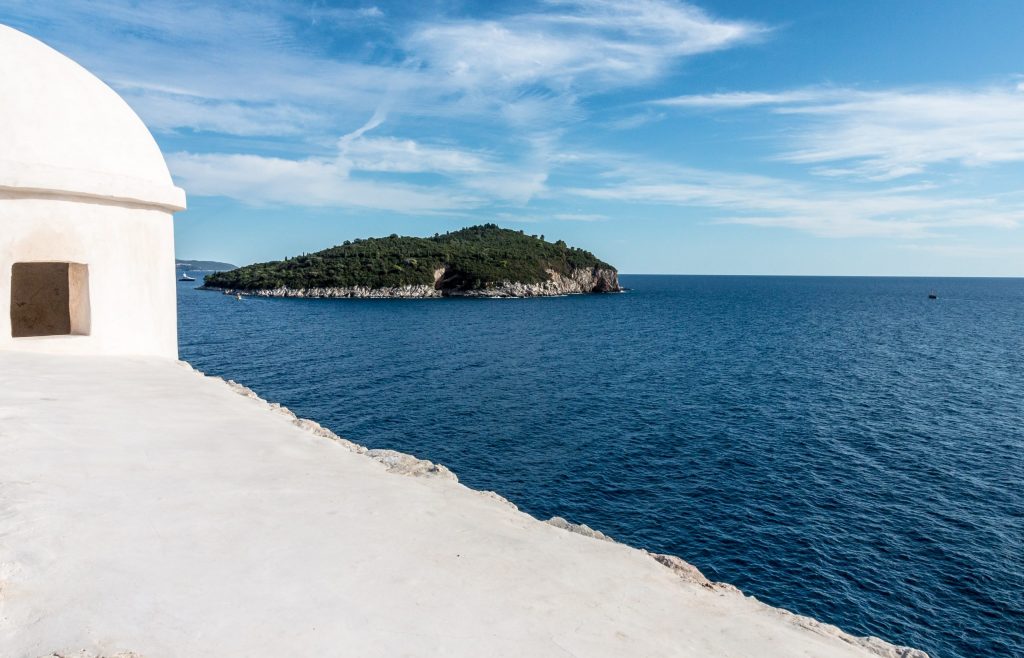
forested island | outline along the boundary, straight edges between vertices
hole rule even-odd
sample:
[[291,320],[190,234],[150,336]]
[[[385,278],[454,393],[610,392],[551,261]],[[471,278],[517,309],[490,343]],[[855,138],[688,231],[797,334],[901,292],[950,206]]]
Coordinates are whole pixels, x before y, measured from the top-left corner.
[[204,288],[261,296],[359,298],[413,298],[455,296],[486,297],[524,297],[620,291],[617,270],[588,251],[568,246],[564,241],[548,242],[544,238],[502,228],[494,224],[485,224],[426,238],[393,236],[381,238],[356,239],[322,251],[277,261],[253,264],[230,271],[205,276]]

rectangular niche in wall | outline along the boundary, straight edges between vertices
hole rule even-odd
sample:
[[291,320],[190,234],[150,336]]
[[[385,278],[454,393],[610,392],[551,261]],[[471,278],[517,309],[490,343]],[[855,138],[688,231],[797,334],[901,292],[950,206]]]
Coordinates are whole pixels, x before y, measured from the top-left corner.
[[68,335],[88,335],[90,331],[90,316],[88,266],[83,264],[55,262],[22,262],[13,264],[11,274],[11,305],[10,309],[12,337],[26,337]]

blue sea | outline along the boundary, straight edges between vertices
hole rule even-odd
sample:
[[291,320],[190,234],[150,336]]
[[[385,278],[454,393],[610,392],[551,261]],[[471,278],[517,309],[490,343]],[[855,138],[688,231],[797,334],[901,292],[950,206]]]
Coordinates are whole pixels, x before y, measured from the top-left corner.
[[625,294],[518,300],[322,300],[233,298],[179,283],[180,356],[206,372],[235,380],[362,445],[397,449],[447,465],[470,487],[497,491],[536,517],[563,516],[633,545],[685,558],[711,578],[734,584],[763,601],[839,625],[846,630],[924,649],[935,658],[1024,657],[1024,279],[622,276]]

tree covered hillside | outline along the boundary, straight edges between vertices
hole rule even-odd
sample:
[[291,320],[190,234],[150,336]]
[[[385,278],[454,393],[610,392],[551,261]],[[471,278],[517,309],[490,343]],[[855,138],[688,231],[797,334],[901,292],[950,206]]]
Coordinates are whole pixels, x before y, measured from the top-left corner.
[[474,290],[503,282],[538,283],[548,280],[548,269],[564,274],[583,268],[615,269],[587,251],[567,246],[562,240],[554,243],[516,231],[501,228],[492,223],[426,238],[392,236],[384,238],[357,239],[319,252],[278,261],[250,265],[230,271],[207,275],[205,286],[243,290],[260,290],[281,288],[300,289],[363,286],[371,288],[435,284],[435,272],[444,269],[443,278],[439,285],[450,290]]

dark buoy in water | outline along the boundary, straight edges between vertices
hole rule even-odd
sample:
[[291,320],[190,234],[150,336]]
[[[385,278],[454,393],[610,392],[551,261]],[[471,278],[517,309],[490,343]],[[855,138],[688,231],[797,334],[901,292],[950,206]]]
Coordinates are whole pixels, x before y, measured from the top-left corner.
[[928,295],[928,299],[933,299],[931,300],[937,299],[937,294],[934,292],[930,292]]

